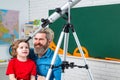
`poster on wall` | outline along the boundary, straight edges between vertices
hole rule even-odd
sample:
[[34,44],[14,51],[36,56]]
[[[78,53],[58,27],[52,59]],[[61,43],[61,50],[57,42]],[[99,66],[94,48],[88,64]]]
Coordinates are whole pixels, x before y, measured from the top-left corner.
[[0,9],[0,45],[3,44],[11,44],[11,43],[14,39],[19,38],[19,11],[12,10],[8,10]]

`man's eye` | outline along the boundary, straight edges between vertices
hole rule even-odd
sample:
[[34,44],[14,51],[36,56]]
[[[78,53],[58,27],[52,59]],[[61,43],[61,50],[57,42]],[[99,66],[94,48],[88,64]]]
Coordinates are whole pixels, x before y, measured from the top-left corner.
[[34,38],[34,40],[37,40],[37,38]]

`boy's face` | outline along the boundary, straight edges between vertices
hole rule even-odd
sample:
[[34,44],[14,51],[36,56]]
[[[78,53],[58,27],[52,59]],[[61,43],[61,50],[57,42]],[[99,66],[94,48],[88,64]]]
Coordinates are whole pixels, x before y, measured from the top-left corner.
[[29,54],[29,47],[27,43],[23,42],[19,43],[17,50],[17,56],[22,57],[27,57]]

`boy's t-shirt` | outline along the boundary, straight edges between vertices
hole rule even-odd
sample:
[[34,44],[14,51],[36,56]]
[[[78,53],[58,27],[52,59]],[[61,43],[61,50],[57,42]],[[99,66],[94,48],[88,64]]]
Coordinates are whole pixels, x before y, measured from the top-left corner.
[[13,74],[15,74],[15,76],[17,79],[18,80],[22,79],[25,80],[30,80],[30,76],[33,75],[35,76],[36,74],[36,67],[35,62],[30,59],[28,59],[28,60],[24,62],[20,61],[16,58],[12,58],[14,59],[11,59],[9,63],[7,68],[6,75]]

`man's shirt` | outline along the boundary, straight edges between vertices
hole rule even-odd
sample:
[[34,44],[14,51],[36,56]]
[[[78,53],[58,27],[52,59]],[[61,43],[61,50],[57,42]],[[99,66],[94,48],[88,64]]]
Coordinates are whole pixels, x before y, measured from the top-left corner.
[[[43,76],[45,76],[46,77],[51,64],[52,58],[53,60],[54,51],[52,51],[49,47],[45,54],[41,57],[40,58],[34,53],[34,49],[30,49],[30,53],[29,57],[35,61],[37,66],[37,74]],[[62,64],[61,57],[60,59],[59,55],[57,55],[56,58],[54,65],[54,66],[58,66],[57,67],[52,69],[51,75],[49,80],[53,80],[53,79],[57,80],[61,80],[61,76],[62,70],[60,65]]]

